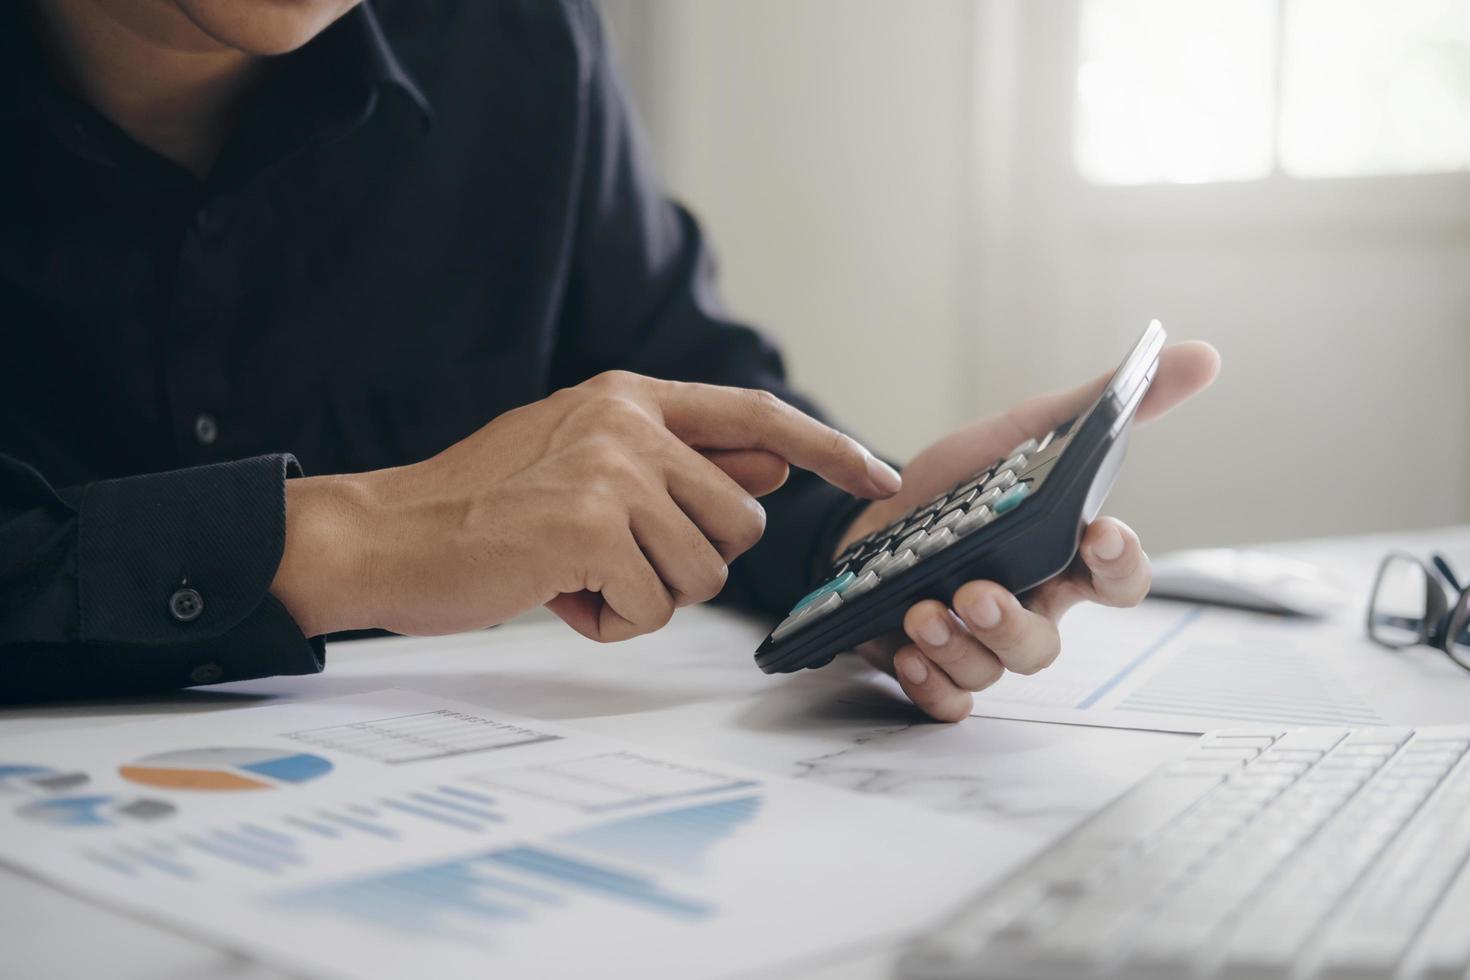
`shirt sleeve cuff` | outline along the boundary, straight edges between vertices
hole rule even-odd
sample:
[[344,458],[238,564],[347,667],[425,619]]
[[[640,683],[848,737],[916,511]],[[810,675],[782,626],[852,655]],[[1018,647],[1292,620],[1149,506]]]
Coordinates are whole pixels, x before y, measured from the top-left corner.
[[[80,506],[77,557],[78,642],[101,648],[147,647],[125,659],[157,657],[171,678],[171,685],[209,683],[275,674],[316,672],[323,667],[322,641],[309,641],[269,590],[283,552],[285,537],[285,479],[302,474],[294,456],[279,454],[158,474],[95,482],[87,487]],[[156,673],[135,662],[131,668],[146,674]]]

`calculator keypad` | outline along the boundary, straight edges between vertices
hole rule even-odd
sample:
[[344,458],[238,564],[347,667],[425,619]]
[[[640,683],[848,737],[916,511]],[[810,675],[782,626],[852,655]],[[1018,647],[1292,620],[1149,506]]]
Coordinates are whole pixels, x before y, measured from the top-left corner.
[[1023,478],[1029,463],[1052,446],[1056,433],[1049,433],[1043,440],[1027,439],[994,465],[965,478],[953,487],[886,527],[850,544],[834,563],[829,579],[798,602],[772,633],[771,640],[779,642],[946,549],[958,541],[1002,518],[1020,505],[1033,490],[1033,482]]

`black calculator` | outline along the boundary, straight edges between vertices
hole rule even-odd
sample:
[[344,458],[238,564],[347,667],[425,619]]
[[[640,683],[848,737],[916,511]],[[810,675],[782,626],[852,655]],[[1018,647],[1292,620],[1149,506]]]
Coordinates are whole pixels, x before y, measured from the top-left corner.
[[1095,517],[1121,469],[1131,420],[1156,372],[1166,330],[1154,319],[1089,410],[1039,438],[1027,439],[1008,454],[888,526],[851,544],[835,561],[822,583],[801,599],[755,651],[756,664],[768,674],[820,667],[855,645],[901,629],[904,614],[917,600],[934,599],[948,603],[960,585],[975,579],[992,580],[1018,595],[1065,571],[1076,555],[1084,528]]

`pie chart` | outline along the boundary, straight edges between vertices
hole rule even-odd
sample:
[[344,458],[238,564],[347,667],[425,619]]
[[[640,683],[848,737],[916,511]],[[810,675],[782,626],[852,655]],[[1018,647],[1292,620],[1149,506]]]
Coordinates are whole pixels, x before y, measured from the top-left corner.
[[41,793],[54,793],[72,790],[86,784],[89,780],[86,773],[62,771],[43,766],[0,763],[0,792]]
[[119,767],[119,773],[124,779],[137,784],[166,789],[223,792],[267,790],[311,781],[329,773],[333,767],[330,761],[315,754],[291,752],[273,748],[219,747],[178,750],[146,756],[134,763]]
[[166,818],[176,812],[176,807],[164,801],[145,798],[125,798],[103,795],[89,795],[40,800],[21,807],[15,812],[22,818],[59,827],[111,826],[122,823],[146,823]]

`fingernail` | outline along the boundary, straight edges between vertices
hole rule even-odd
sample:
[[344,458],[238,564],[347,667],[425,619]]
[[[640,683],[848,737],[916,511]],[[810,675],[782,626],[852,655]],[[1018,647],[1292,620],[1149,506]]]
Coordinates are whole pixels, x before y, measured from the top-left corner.
[[899,668],[907,680],[914,684],[921,684],[927,679],[928,671],[919,655],[902,658]]
[[880,459],[868,453],[866,462],[868,478],[875,486],[885,493],[895,493],[902,487],[902,481],[898,472]]
[[967,607],[969,619],[977,626],[983,629],[989,629],[998,625],[1001,619],[1001,611],[996,601],[991,596],[986,596],[978,600],[970,602]]
[[1125,545],[1124,540],[1119,530],[1115,525],[1108,523],[1100,531],[1093,547],[1093,551],[1098,558],[1104,561],[1114,561],[1122,555]]
[[920,638],[931,647],[941,647],[950,641],[950,631],[942,619],[936,618],[920,625],[917,631]]

